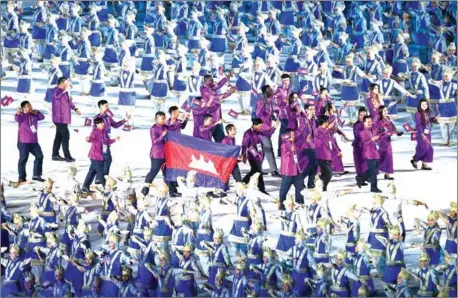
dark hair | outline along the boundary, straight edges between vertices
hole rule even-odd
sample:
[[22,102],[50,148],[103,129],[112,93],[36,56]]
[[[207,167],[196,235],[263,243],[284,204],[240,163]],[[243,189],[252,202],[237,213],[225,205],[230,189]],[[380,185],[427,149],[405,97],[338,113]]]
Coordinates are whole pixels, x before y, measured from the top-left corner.
[[378,108],[379,119],[383,119],[383,110],[387,107],[383,105],[382,106],[381,104]]
[[328,91],[329,90],[325,87],[321,87],[319,92],[320,94],[324,92],[324,91]]
[[202,97],[200,96],[198,96],[193,99],[201,101],[202,99]]
[[[430,111],[430,107],[429,102],[425,99],[421,99],[418,104],[417,109],[421,116],[422,125],[424,125],[426,124],[426,120],[429,116]],[[421,105],[424,102],[426,102],[428,105],[426,110],[424,111],[422,110]]]
[[21,109],[24,109],[27,104],[31,104],[30,103],[29,101],[22,101],[20,105]]
[[263,86],[262,86],[261,90],[264,96],[265,94],[266,96],[267,89],[271,87],[270,85],[265,85]]
[[297,95],[295,96],[299,95],[295,92],[293,92],[289,95],[288,102],[290,104],[291,104],[295,101],[294,96]]
[[290,75],[285,73],[281,75],[281,79],[290,79]]
[[212,75],[207,74],[207,75],[204,76],[204,82],[208,80],[213,78]]
[[234,127],[235,129],[235,125],[233,124],[229,124],[227,125],[226,125],[225,129],[226,133],[230,133],[228,132],[231,131]]
[[285,132],[285,133],[289,133],[294,132],[294,130],[290,128],[287,128]]
[[358,116],[359,114],[360,113],[364,111],[364,112],[368,112],[367,111],[365,107],[360,107],[358,111]]
[[371,119],[373,118],[369,115],[368,115],[364,117],[363,118],[363,123],[365,123],[367,119]]
[[98,117],[94,119],[94,124],[96,125],[102,123],[103,123],[103,119],[99,117]]
[[204,121],[209,120],[207,119],[212,118],[212,115],[207,113],[207,115],[206,113],[203,117]]
[[156,112],[155,117],[156,120],[158,117],[159,116],[164,116],[165,118],[165,113],[161,111],[157,111],[159,112]]
[[59,85],[66,81],[67,80],[69,79],[65,77],[59,77],[57,81],[57,85]]
[[98,106],[99,108],[103,105],[108,103],[108,101],[106,100],[102,100],[98,101]]
[[177,110],[178,110],[180,109],[176,106],[171,106],[168,111],[170,115],[171,114],[173,114],[171,113]]
[[319,126],[321,126],[325,123],[329,121],[328,118],[328,116],[324,115],[323,115],[319,117],[317,121]]
[[308,110],[310,107],[314,107],[314,105],[310,104],[305,104],[304,106],[304,110]]
[[252,126],[255,126],[263,123],[262,119],[258,118],[254,118],[253,120],[252,118]]
[[334,107],[333,103],[332,103],[328,101],[329,102],[326,102],[325,106],[325,110],[326,112],[330,112],[330,110]]
[[372,91],[376,88],[374,87],[379,87],[379,85],[375,83],[371,83],[369,86],[369,91]]

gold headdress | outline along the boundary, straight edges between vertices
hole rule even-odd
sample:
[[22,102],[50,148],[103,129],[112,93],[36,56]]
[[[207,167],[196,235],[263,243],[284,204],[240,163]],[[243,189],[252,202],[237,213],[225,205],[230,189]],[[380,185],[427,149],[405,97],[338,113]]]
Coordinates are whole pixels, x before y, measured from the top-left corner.
[[106,182],[105,185],[107,186],[111,186],[109,187],[113,188],[115,187],[117,183],[116,180],[115,180],[111,177],[107,175],[105,177]]

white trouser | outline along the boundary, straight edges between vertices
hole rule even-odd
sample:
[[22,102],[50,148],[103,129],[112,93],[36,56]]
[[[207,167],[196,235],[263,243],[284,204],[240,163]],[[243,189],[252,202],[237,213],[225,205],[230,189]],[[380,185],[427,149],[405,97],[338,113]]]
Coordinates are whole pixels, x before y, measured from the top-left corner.
[[442,137],[443,142],[446,143],[452,142],[453,138],[454,140],[454,135],[455,131],[456,123],[447,123],[443,124],[440,124],[441,131]]
[[91,85],[91,80],[89,79],[80,79],[79,82],[81,89],[81,93],[89,94]]
[[188,100],[189,96],[186,92],[182,92],[184,93],[180,93],[180,95],[178,97],[178,107],[181,108],[186,100]]
[[347,109],[347,111],[350,122],[354,122],[352,121],[357,118],[357,110],[356,106],[348,106]]
[[165,103],[161,101],[161,102],[153,100],[153,105],[157,113],[159,111],[164,111],[164,109]]
[[242,113],[245,109],[247,111],[251,111],[251,109],[250,102],[251,98],[250,94],[239,95],[238,98],[238,99]]

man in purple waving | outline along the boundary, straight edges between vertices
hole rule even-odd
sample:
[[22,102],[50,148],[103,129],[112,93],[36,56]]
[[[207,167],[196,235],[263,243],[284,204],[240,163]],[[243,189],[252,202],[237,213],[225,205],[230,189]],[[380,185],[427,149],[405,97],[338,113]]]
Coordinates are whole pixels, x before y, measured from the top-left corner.
[[[67,125],[71,123],[71,110],[75,111],[77,115],[81,115],[80,111],[75,106],[70,95],[70,90],[71,88],[69,79],[65,77],[60,77],[58,80],[58,86],[53,90],[52,101],[52,120],[56,127],[56,133],[53,146],[52,160],[57,161],[73,162],[76,160],[72,158],[69,149],[69,144],[70,134]],[[64,152],[64,159],[59,154],[61,144]]]
[[33,110],[31,104],[27,101],[23,101],[16,111],[15,117],[15,121],[17,121],[19,126],[18,133],[18,143],[19,155],[18,170],[19,176],[18,183],[26,182],[26,166],[28,159],[30,153],[35,156],[33,175],[32,180],[43,182],[46,181],[40,176],[42,175],[43,155],[41,148],[38,142],[38,122],[45,118],[41,112],[37,110]]
[[[211,114],[212,114],[213,121],[218,122],[222,118],[221,105],[222,100],[228,97],[236,91],[232,86],[229,91],[222,94],[218,94],[218,90],[224,86],[225,84],[229,82],[229,77],[224,78],[215,84],[211,75],[206,75],[204,78],[204,85],[200,89],[202,100],[206,104],[208,108],[213,110]],[[223,127],[220,122],[215,128],[212,133],[215,142],[219,143],[223,140],[224,136],[224,131]]]

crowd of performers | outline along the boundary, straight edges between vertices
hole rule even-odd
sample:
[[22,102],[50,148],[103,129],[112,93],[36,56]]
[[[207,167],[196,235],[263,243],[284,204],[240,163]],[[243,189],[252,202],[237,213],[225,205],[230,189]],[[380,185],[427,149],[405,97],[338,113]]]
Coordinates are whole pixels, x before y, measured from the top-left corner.
[[[68,180],[55,190],[51,179],[42,179],[43,154],[37,138],[38,122],[46,118],[25,99],[14,115],[18,123],[19,181],[7,183],[13,187],[27,182],[26,165],[30,152],[35,158],[32,180],[44,183],[37,200],[31,204],[30,219],[10,213],[2,196],[2,252],[9,255],[2,258],[3,271],[2,296],[160,296],[195,296],[204,290],[213,297],[276,296],[375,296],[374,279],[382,279],[387,296],[408,297],[416,293],[409,286],[409,279],[419,280],[418,296],[456,296],[457,223],[455,202],[451,204],[449,214],[431,209],[426,221],[416,220],[417,231],[424,230],[424,244],[407,244],[402,209],[403,203],[429,208],[422,202],[391,197],[400,204],[395,214],[389,215],[383,207],[385,199],[377,185],[377,173],[384,172],[384,179],[393,180],[392,138],[402,135],[392,121],[403,106],[413,117],[405,126],[417,144],[411,166],[430,171],[434,150],[431,138],[433,123],[441,124],[442,146],[451,146],[455,135],[456,117],[456,2],[425,2],[259,1],[248,4],[241,1],[148,2],[141,32],[134,1],[117,1],[112,15],[106,1],[90,1],[80,6],[72,1],[38,1],[34,8],[31,32],[18,1],[8,3],[2,22],[3,77],[12,69],[18,72],[17,92],[30,97],[33,90],[32,69],[37,63],[50,77],[45,99],[56,130],[52,160],[74,162],[69,149],[69,129],[72,110],[81,115],[71,98],[72,84],[80,87],[80,95],[90,97],[96,117],[88,116],[85,121],[94,128],[86,139],[91,145],[89,171],[81,187],[75,178],[77,169],[70,165]],[[165,137],[169,131],[182,132],[191,117],[194,124],[193,137],[242,147],[240,162],[249,163],[251,169],[243,179],[238,166],[233,169],[237,197],[227,197],[228,184],[224,190],[197,187],[194,170],[174,182],[152,183],[160,170],[165,174]],[[110,177],[111,145],[120,139],[110,138],[111,129],[133,130],[137,91],[133,80],[141,80],[155,105],[155,123],[151,128],[151,168],[138,194],[134,189],[130,168],[119,180]],[[352,207],[346,217],[333,219],[328,200],[348,193],[326,190],[333,176],[346,174],[336,133],[349,142],[342,128],[344,115],[353,129],[353,154],[358,188],[369,184],[374,201],[372,209]],[[224,125],[221,106],[229,96],[237,97],[241,110],[229,112],[231,116],[252,115],[252,126],[244,132],[242,144],[235,144],[236,125]],[[81,197],[101,198],[97,230],[103,238],[100,249],[93,249],[89,238],[90,224],[83,219],[87,210],[79,205]],[[222,228],[213,227],[212,208],[215,204],[236,205],[233,225],[226,242]],[[266,246],[267,222],[263,204],[277,204],[280,234],[276,248]],[[347,230],[346,248],[334,256],[330,254],[335,227]],[[118,115],[111,113],[106,97],[106,84],[119,86]],[[266,192],[263,178],[268,173],[282,181],[278,200]],[[406,269],[403,250],[422,248],[418,269]],[[363,213],[371,214],[369,237],[360,236],[359,216]],[[440,220],[446,225],[446,247],[440,247]],[[274,153],[272,136],[278,128],[278,152]],[[341,109],[337,109],[332,90],[340,93]],[[287,195],[293,184],[296,195]],[[277,167],[276,155],[280,157],[281,166]],[[261,165],[266,158],[269,170]]]

